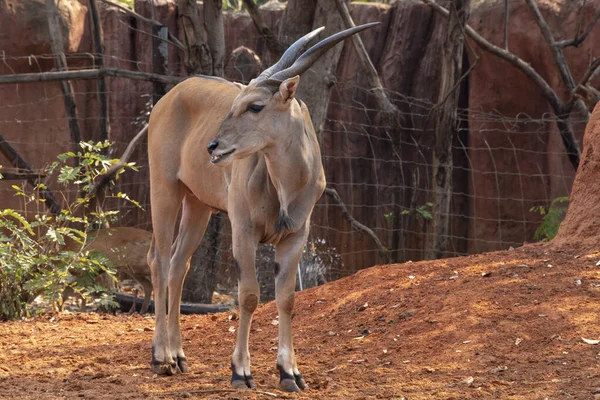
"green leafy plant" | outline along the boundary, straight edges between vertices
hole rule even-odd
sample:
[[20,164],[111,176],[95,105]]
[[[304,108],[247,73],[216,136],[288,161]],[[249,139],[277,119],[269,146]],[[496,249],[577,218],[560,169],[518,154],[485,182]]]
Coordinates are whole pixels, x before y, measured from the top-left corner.
[[116,0],[119,2],[129,6],[132,9],[134,9],[134,0]]
[[[107,257],[100,253],[86,250],[88,235],[118,215],[118,210],[105,211],[98,207],[92,193],[96,180],[118,161],[106,155],[110,142],[80,142],[81,151],[62,154],[43,172],[49,176],[55,176],[58,188],[54,193],[62,197],[63,208],[58,215],[52,215],[47,212],[39,191],[48,189],[42,182],[30,190],[25,186],[12,185],[16,196],[23,197],[23,211],[8,209],[0,210],[0,320],[16,318],[30,315],[32,300],[41,295],[54,305],[62,303],[62,294],[67,288],[87,299],[101,290],[93,284],[95,277],[103,271],[114,277],[115,271]],[[108,193],[107,197],[120,198],[139,207],[138,203],[122,193],[114,195]],[[129,162],[117,175],[126,168],[135,169],[135,165]]]
[[565,216],[569,202],[569,197],[558,197],[553,200],[548,208],[541,206],[531,207],[530,212],[535,212],[542,216],[542,221],[540,225],[536,230],[534,234],[534,239],[537,241],[550,241],[556,236],[559,227]]
[[401,212],[402,215],[412,215],[417,219],[430,220],[432,219],[432,215],[433,203],[431,202],[426,202],[426,203],[413,209],[406,209]]

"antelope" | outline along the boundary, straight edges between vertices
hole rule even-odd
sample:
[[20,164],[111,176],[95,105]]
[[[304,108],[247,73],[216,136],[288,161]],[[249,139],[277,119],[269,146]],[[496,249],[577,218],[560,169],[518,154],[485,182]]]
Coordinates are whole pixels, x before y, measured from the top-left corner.
[[[117,271],[119,277],[128,276],[141,285],[144,291],[144,300],[139,313],[145,314],[150,304],[152,292],[152,284],[149,279],[151,274],[147,264],[146,257],[152,238],[152,234],[145,230],[128,227],[120,227],[116,228],[104,228],[89,234],[89,242],[83,250],[101,253],[108,258]],[[98,284],[109,288],[114,286],[113,278],[103,279],[104,273],[96,278]],[[78,251],[81,246],[73,241],[68,241],[65,250]],[[63,302],[68,297],[74,294],[74,290],[69,287],[62,294]],[[135,312],[137,297],[137,289],[130,312]],[[85,309],[85,299],[83,299],[82,308]]]
[[[190,257],[201,241],[211,214],[220,211],[228,213],[232,229],[232,246],[238,281],[238,297],[240,308],[239,326],[231,363],[233,389],[257,388],[250,371],[249,332],[253,314],[259,302],[259,287],[255,273],[255,255],[259,242],[277,246],[274,267],[276,299],[279,321],[277,367],[280,373],[280,390],[297,392],[308,387],[297,367],[292,341],[291,317],[295,296],[296,270],[308,234],[310,217],[315,204],[324,191],[326,184],[319,145],[306,104],[295,98],[301,75],[321,56],[339,42],[378,23],[371,23],[347,29],[325,39],[303,52],[323,28],[317,29],[301,38],[288,48],[277,63],[264,71],[246,86],[215,77],[191,77],[176,86],[155,105],[149,120],[148,140],[153,236],[148,255],[155,295],[155,330],[152,342],[152,372],[163,375],[188,372],[188,364],[182,346],[179,311],[183,281],[188,270]],[[173,243],[174,232],[180,206],[182,210],[178,233]],[[167,288],[168,292],[168,317],[166,312]]]

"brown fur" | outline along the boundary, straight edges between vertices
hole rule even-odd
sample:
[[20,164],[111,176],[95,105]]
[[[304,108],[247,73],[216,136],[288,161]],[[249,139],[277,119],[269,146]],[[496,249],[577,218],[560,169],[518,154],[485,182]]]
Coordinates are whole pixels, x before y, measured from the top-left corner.
[[[150,280],[150,270],[146,261],[146,257],[152,238],[152,233],[141,229],[126,227],[102,229],[94,233],[93,232],[88,235],[88,241],[85,246],[84,250],[100,252],[108,258],[117,271],[119,277],[130,277],[141,285],[144,289],[144,300],[140,312],[146,313],[151,299],[152,291],[152,284]],[[66,246],[66,250],[79,250],[80,245],[73,242],[68,242]],[[112,279],[103,279],[102,285],[106,287],[111,288]],[[65,292],[62,297],[65,298],[72,294],[70,290]],[[134,310],[136,298],[132,309]]]
[[[222,210],[228,213],[232,226],[232,240],[234,257],[239,266],[238,295],[240,302],[240,323],[233,358],[233,377],[250,376],[250,362],[248,348],[250,322],[260,296],[255,274],[255,254],[258,243],[270,243],[277,246],[276,260],[281,270],[276,279],[277,302],[279,309],[280,349],[277,363],[290,374],[298,374],[292,343],[291,318],[297,266],[308,232],[309,220],[315,203],[323,193],[325,180],[318,143],[306,106],[294,98],[299,81],[298,76],[285,80],[276,92],[251,82],[249,86],[236,85],[220,79],[190,78],[172,89],[155,107],[150,118],[148,143],[154,237],[148,260],[152,270],[156,302],[156,327],[153,341],[157,363],[152,367],[156,373],[173,374],[173,360],[183,356],[178,313],[182,286],[191,254],[200,242],[212,210]],[[182,219],[175,244],[171,246],[178,210],[183,203]],[[219,145],[212,150],[213,164],[206,148],[213,140]],[[169,292],[169,309],[168,322],[165,308],[167,283]],[[260,112],[249,111],[250,104],[265,106]],[[236,380],[233,386],[245,385]]]

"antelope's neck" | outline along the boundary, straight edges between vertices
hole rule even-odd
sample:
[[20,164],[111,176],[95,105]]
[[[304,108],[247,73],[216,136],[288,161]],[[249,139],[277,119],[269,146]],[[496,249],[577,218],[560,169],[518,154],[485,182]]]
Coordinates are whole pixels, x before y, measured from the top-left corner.
[[[309,216],[315,201],[314,197],[318,190],[322,180],[323,172],[320,156],[320,152],[316,138],[311,138],[306,131],[301,134],[292,136],[265,152],[266,163],[270,178],[276,191],[280,205],[279,217],[275,225],[275,229],[278,233],[284,229],[294,231],[300,228]],[[305,205],[310,203],[311,206],[309,210]]]

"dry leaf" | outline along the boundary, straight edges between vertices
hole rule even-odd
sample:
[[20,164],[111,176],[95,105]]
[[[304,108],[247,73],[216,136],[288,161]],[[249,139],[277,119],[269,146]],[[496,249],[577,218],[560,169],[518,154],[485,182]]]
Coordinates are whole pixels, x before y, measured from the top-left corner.
[[596,340],[588,339],[582,337],[582,339],[585,343],[593,345],[599,344],[600,342],[600,340]]

